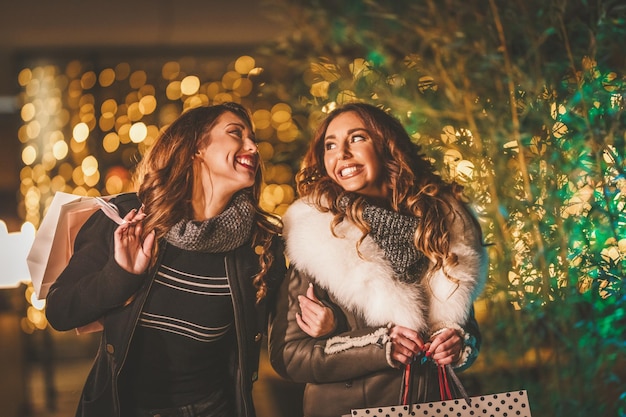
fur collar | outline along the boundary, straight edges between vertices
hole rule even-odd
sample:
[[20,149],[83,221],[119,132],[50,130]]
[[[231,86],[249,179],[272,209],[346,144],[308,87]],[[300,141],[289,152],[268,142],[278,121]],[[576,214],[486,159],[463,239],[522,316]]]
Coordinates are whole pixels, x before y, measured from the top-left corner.
[[428,278],[424,277],[416,283],[405,283],[395,278],[391,265],[385,258],[384,253],[368,235],[360,247],[360,257],[355,245],[362,233],[355,225],[344,223],[337,228],[338,237],[333,236],[330,227],[333,215],[321,212],[301,198],[292,204],[283,217],[286,253],[291,263],[298,269],[311,276],[315,283],[329,292],[344,308],[358,312],[369,326],[380,326],[393,323],[423,332],[455,324],[464,324],[476,291],[476,281],[470,272],[464,275],[460,284],[453,283],[440,271],[427,271]]

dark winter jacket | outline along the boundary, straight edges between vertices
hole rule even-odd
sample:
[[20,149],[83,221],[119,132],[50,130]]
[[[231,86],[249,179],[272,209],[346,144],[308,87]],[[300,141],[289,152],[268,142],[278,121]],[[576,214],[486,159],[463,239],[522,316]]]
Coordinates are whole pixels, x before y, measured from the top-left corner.
[[[136,275],[123,270],[113,258],[113,234],[117,225],[99,211],[88,220],[77,235],[74,254],[66,268],[51,287],[47,297],[46,315],[51,325],[58,330],[70,330],[100,320],[104,327],[98,352],[93,367],[88,375],[78,407],[77,416],[94,417],[125,417],[121,414],[118,387],[118,378],[123,367],[140,313],[155,275],[156,267],[145,274]],[[232,294],[237,342],[238,348],[231,353],[229,370],[235,384],[232,388],[238,417],[255,417],[251,391],[253,382],[257,379],[259,359],[262,336],[266,329],[268,309],[273,303],[275,292],[285,274],[285,264],[280,239],[276,238],[272,269],[267,277],[269,288],[267,297],[259,304],[255,303],[256,290],[251,280],[259,270],[258,257],[249,243],[228,253],[226,257],[226,270]],[[110,201],[119,207],[122,216],[140,204],[135,194],[123,194]]]

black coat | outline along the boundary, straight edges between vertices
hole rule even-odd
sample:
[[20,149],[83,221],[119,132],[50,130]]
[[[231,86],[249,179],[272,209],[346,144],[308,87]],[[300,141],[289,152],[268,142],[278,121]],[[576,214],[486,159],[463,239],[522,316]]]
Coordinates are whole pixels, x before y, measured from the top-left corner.
[[[156,267],[141,275],[132,274],[120,268],[113,258],[113,234],[117,225],[98,210],[85,224],[77,235],[74,254],[66,268],[51,287],[47,297],[46,315],[52,327],[61,331],[75,329],[100,319],[104,327],[97,356],[84,387],[76,415],[90,417],[121,417],[118,387],[118,378],[122,369],[138,319],[155,274]],[[226,270],[232,294],[238,348],[231,353],[229,370],[234,384],[232,392],[238,417],[254,417],[255,413],[252,401],[252,385],[258,376],[259,353],[263,334],[266,330],[268,307],[273,305],[275,291],[285,276],[285,265],[280,238],[275,238],[273,268],[266,277],[268,284],[268,296],[259,303],[255,302],[256,290],[251,280],[260,269],[257,256],[249,243],[228,253],[226,257]],[[119,207],[122,216],[133,208],[138,208],[140,203],[135,194],[124,194],[111,201]]]

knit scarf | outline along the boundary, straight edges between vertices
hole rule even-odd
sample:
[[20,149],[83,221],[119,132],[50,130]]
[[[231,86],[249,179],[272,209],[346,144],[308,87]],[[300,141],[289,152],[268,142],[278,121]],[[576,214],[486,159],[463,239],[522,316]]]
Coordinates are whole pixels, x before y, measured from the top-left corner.
[[419,223],[419,217],[400,214],[394,211],[366,203],[363,212],[363,218],[371,228],[370,236],[384,252],[392,267],[402,282],[413,282],[418,281],[428,264],[428,260],[424,254],[415,247],[414,240],[415,231]]
[[250,238],[254,224],[255,210],[249,193],[244,191],[235,195],[224,211],[215,217],[202,221],[183,219],[173,226],[167,233],[165,237],[168,243],[185,250],[209,253],[219,253],[229,251],[241,246]]

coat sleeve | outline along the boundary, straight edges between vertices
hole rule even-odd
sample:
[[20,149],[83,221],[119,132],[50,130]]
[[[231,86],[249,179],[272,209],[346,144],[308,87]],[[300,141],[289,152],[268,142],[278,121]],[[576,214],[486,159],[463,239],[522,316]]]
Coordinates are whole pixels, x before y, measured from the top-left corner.
[[145,280],[145,275],[137,275],[127,272],[117,264],[113,257],[113,234],[117,225],[100,211],[96,211],[87,221],[78,233],[75,241],[74,252],[68,264],[51,287],[46,299],[46,317],[54,329],[63,331],[86,325],[101,318],[113,309],[122,307],[140,287]]
[[[271,318],[269,337],[269,352],[271,364],[279,375],[297,382],[310,383],[322,383],[335,382],[360,377],[367,374],[389,368],[386,351],[388,342],[387,328],[371,327],[336,333],[327,338],[312,338],[299,328],[295,317],[299,309],[297,296],[306,292],[310,279],[303,273],[292,267],[280,289],[275,312]],[[316,294],[326,305],[331,303],[324,294]],[[338,327],[338,331],[345,330],[344,325]],[[341,310],[333,307],[336,314]]]
[[464,340],[464,345],[459,360],[454,365],[459,371],[468,368],[475,360],[479,352],[481,341],[481,336],[478,325],[474,315],[473,303],[482,291],[486,282],[488,271],[488,257],[482,237],[480,226],[469,209],[455,199],[449,198],[451,210],[447,213],[446,221],[450,237],[450,244],[449,251],[456,256],[456,264],[431,271],[426,282],[430,295],[430,308],[429,319],[431,336],[444,328],[455,328],[461,332]]
[[486,251],[482,241],[482,234],[478,224],[468,209],[455,200],[451,199],[451,209],[446,218],[450,239],[449,251],[456,256],[456,264],[444,266],[429,272],[425,283],[430,294],[430,307],[429,320],[431,333],[445,327],[457,327],[468,321],[473,302],[483,290],[487,277],[488,259]]

